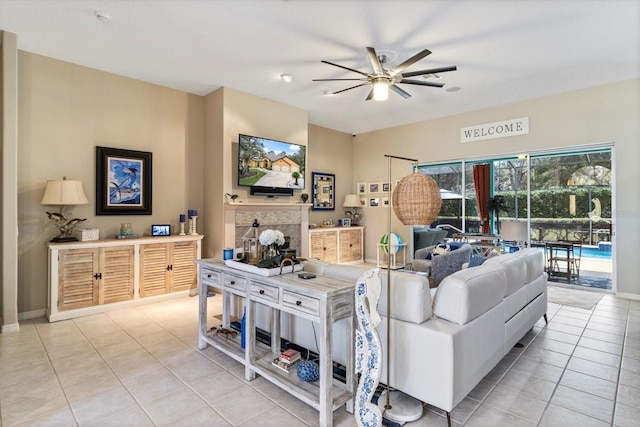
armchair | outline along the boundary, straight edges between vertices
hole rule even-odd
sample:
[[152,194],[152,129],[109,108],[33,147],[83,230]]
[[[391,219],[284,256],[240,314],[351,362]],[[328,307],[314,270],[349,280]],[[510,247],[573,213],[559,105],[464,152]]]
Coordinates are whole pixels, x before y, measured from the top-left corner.
[[419,249],[415,251],[414,258],[412,265],[412,269],[416,271],[429,272],[429,277],[430,287],[437,287],[444,278],[453,273],[461,269],[464,263],[469,263],[472,252],[471,244],[465,243],[457,249],[449,252],[431,257],[431,259],[427,259],[435,245]]

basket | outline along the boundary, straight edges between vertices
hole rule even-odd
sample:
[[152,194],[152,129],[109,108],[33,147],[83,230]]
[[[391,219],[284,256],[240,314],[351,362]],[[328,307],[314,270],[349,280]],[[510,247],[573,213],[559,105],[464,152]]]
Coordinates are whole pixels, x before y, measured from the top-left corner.
[[77,236],[78,240],[83,241],[92,241],[99,240],[99,229],[79,229],[81,230],[77,230]]
[[404,177],[396,186],[393,192],[392,198],[394,211],[399,220],[405,225],[424,225],[431,224],[439,214],[442,202],[439,188],[435,181],[430,177],[417,171]]

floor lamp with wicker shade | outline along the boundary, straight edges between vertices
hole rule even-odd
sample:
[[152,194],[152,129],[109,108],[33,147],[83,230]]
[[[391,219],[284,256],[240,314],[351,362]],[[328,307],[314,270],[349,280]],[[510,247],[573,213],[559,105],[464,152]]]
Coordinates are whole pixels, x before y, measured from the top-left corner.
[[[441,196],[438,186],[432,178],[417,171],[418,160],[385,154],[388,159],[388,182],[391,183],[392,159],[402,160],[412,162],[414,166],[414,172],[400,180],[393,190],[388,209],[388,236],[392,235],[392,208],[399,220],[405,225],[423,225],[431,224],[440,212],[441,204]],[[387,338],[386,345],[387,349],[386,368],[386,389],[381,395],[377,403],[383,410],[383,416],[388,420],[403,424],[407,422],[416,420],[422,416],[422,406],[421,402],[398,391],[391,392],[390,382],[391,362],[391,264],[391,238],[389,236],[387,254]]]

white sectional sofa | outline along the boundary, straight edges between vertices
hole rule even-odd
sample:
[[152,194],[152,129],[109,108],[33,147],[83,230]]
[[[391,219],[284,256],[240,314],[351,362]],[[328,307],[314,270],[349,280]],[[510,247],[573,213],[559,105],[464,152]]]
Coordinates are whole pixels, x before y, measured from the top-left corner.
[[[427,277],[410,273],[392,272],[391,277],[391,386],[422,401],[449,412],[480,382],[542,316],[546,319],[547,297],[547,285],[542,253],[535,249],[526,249],[514,253],[492,258],[480,266],[461,270],[445,278],[437,288],[430,289]],[[305,263],[305,270],[321,275],[356,281],[366,267],[337,265],[312,261]],[[384,289],[377,308],[384,319],[377,328],[383,347],[383,360],[387,360],[386,338],[387,334],[387,321],[386,270],[380,270]],[[296,331],[299,338],[306,342],[310,339],[304,331]],[[386,380],[386,361],[381,378]],[[344,359],[344,354],[335,354],[337,360]],[[334,335],[345,336],[339,331],[334,330]]]

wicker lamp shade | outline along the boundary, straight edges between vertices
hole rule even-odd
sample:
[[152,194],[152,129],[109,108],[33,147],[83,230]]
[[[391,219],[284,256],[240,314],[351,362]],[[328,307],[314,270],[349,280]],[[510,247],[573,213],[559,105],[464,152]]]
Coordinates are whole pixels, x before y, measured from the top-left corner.
[[430,177],[419,172],[415,172],[406,176],[397,184],[392,196],[394,212],[400,221],[405,225],[424,225],[431,224],[439,214],[442,202],[439,188],[435,181]]

